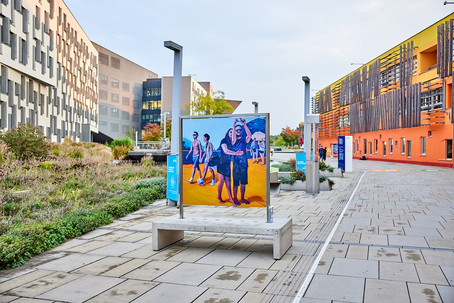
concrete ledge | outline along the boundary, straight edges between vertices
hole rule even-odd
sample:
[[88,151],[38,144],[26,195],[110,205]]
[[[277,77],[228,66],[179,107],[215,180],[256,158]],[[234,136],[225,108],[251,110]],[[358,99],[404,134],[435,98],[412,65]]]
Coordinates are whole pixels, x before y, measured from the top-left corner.
[[273,235],[273,255],[274,259],[280,259],[290,247],[293,241],[292,222],[292,218],[274,218],[272,223],[266,223],[264,218],[243,217],[239,218],[233,217],[186,217],[181,219],[176,215],[152,223],[153,234],[152,239],[152,246],[153,250],[159,250],[184,238],[184,231],[214,232],[223,233],[269,235]]

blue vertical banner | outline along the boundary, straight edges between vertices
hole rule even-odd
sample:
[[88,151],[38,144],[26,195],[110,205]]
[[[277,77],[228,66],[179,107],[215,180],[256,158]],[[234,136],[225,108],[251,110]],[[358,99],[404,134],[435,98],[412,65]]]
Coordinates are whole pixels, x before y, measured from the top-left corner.
[[305,174],[306,172],[306,153],[304,152],[298,152],[300,153],[296,153],[296,170],[303,171]]
[[338,136],[338,167],[345,171],[345,136]]
[[178,168],[177,161],[177,156],[175,155],[170,155],[168,156],[167,157],[167,189],[166,198],[175,201],[179,200],[178,199],[178,187],[177,172]]

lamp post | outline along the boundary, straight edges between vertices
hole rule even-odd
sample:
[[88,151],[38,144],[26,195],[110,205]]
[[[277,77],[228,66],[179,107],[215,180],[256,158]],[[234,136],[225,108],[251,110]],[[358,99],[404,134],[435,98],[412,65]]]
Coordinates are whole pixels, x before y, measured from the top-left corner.
[[[173,122],[171,129],[171,150],[170,154],[176,156],[178,165],[179,144],[180,136],[180,128],[179,123],[181,103],[181,92],[182,60],[182,55],[183,47],[180,45],[172,41],[164,41],[164,46],[170,50],[174,51],[174,65],[173,78],[172,101],[172,113],[171,113]],[[183,207],[181,207],[180,195],[178,190],[180,181],[179,169],[176,169],[176,173],[172,177],[177,185],[177,201],[170,199],[168,200],[170,206],[177,206],[177,203],[180,202],[180,216],[183,217],[182,215]]]
[[256,101],[252,102],[252,103],[254,107],[254,113],[257,114],[258,114],[258,102],[254,102]]
[[163,116],[164,118],[164,139],[166,139],[166,117],[168,113],[169,112],[165,112],[161,113],[161,120]]
[[171,139],[171,155],[178,155],[179,137],[180,137],[179,122],[181,103],[181,87],[182,65],[182,55],[183,47],[176,43],[172,41],[165,41],[164,44],[165,47],[174,51],[174,66],[173,79],[172,102],[172,119],[173,121],[171,131],[172,136]]

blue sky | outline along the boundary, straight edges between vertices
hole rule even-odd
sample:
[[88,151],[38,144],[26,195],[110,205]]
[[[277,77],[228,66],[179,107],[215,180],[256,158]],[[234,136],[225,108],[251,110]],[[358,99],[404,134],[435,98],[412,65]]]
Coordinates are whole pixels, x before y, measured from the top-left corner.
[[183,46],[183,75],[193,74],[197,81],[211,81],[215,89],[225,91],[226,98],[244,101],[235,113],[249,113],[253,111],[252,101],[259,101],[259,113],[270,113],[271,134],[276,134],[287,125],[294,128],[303,120],[304,113],[303,98],[304,94],[302,76],[307,75],[311,80],[311,95],[359,67],[351,64],[368,62],[382,53],[446,16],[454,11],[454,5],[445,5],[439,0],[328,0],[321,1],[297,0],[234,0],[224,1],[202,0],[175,0],[171,1],[143,0],[64,0],[91,40],[151,70],[161,76],[168,76],[173,74],[173,53],[163,47],[164,40],[172,40]]

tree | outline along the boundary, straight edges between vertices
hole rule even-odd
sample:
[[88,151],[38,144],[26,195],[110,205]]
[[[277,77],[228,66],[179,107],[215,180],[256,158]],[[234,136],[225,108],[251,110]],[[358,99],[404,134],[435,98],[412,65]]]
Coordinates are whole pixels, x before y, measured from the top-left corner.
[[39,129],[39,128],[29,123],[21,124],[17,127],[13,129],[9,130],[4,133],[0,133],[0,142],[3,141],[6,145],[9,152],[13,153],[15,157],[22,160],[26,160],[32,158],[43,158],[47,156],[50,148],[50,146],[47,139]]
[[145,130],[144,134],[142,136],[142,140],[147,141],[160,141],[161,135],[161,127],[156,123],[148,123],[144,128]]
[[274,142],[274,146],[283,146],[287,143],[283,140],[282,136],[279,136],[277,140]]
[[282,131],[280,135],[282,138],[287,144],[292,146],[293,145],[297,144],[297,141],[299,137],[301,134],[301,132],[296,129],[291,129],[291,128],[287,126],[287,127],[282,129]]
[[213,115],[228,114],[233,112],[233,108],[225,99],[225,94],[221,91],[217,91],[213,99],[209,94],[201,96],[196,100],[185,105],[186,114],[199,115]]
[[[166,136],[167,140],[171,140],[171,131],[172,119],[168,118],[166,120],[166,126],[165,124],[166,130]],[[163,122],[161,122],[162,137],[164,137],[164,132],[163,128],[164,128]]]

